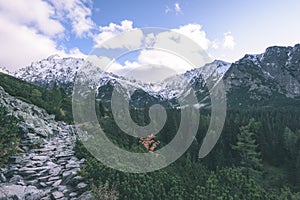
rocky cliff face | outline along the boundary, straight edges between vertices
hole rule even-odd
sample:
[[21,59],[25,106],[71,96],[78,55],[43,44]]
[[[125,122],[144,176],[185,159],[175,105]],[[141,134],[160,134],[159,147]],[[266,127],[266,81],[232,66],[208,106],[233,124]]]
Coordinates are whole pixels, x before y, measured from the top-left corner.
[[279,98],[282,99],[286,98],[286,102],[289,99],[299,99],[300,95],[300,45],[296,45],[293,47],[280,47],[276,46],[267,48],[264,53],[256,55],[246,55],[241,59],[233,64],[225,74],[224,79],[229,97],[233,103],[244,104],[248,102],[248,104],[261,102],[264,101],[274,101]]
[[85,160],[78,160],[74,155],[73,147],[74,147],[76,136],[74,131],[74,127],[63,122],[56,122],[53,115],[47,114],[45,110],[41,109],[36,106],[18,100],[8,94],[0,87],[0,104],[6,108],[9,114],[13,115],[19,119],[19,127],[24,134],[21,143],[20,155],[13,157],[10,165],[3,169],[0,169],[0,199],[29,199],[33,200],[48,199],[87,199],[91,198],[90,193],[86,192],[87,186],[83,181],[83,177],[78,175],[78,171],[82,166]]

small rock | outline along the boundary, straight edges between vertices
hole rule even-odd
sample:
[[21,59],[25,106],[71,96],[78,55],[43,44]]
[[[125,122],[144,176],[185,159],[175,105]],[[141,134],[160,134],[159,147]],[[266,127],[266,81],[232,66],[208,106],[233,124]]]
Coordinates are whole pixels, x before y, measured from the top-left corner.
[[35,132],[38,136],[40,136],[44,138],[47,138],[48,135],[47,132],[41,129],[36,129]]
[[55,167],[51,169],[50,169],[49,173],[53,176],[57,176],[61,171],[61,167],[57,166],[58,167]]
[[80,167],[79,164],[75,163],[70,163],[66,165],[67,170],[68,169],[79,168]]
[[77,195],[77,193],[73,192],[69,194],[69,197],[73,198],[71,197],[76,197]]
[[64,178],[65,178],[71,175],[72,172],[70,171],[65,171],[65,173],[64,171],[62,175],[63,177]]
[[19,175],[14,175],[10,180],[9,182],[15,184],[20,181],[24,179]]
[[54,181],[60,179],[60,177],[58,176],[53,176],[55,177],[51,177],[47,180],[50,181]]
[[57,159],[62,158],[66,158],[74,156],[73,155],[73,153],[69,152],[61,152],[60,154],[55,156]]
[[39,181],[38,183],[38,180],[31,180],[26,182],[28,186],[29,185],[38,185]]
[[48,185],[51,185],[55,182],[53,181],[49,181],[45,183]]
[[32,160],[43,161],[49,160],[49,157],[47,156],[34,156],[33,155]]
[[58,188],[58,191],[60,191],[64,193],[68,192],[67,191],[66,192],[67,188],[68,187],[60,185]]
[[44,195],[42,191],[37,189],[35,186],[28,186],[27,188],[26,186],[25,193],[25,199],[28,200],[37,200],[42,199],[40,198]]
[[73,185],[75,185],[84,180],[85,179],[81,176],[76,176],[70,180],[70,183]]
[[55,187],[57,187],[61,184],[62,180],[56,180],[58,181],[54,182],[52,186]]
[[4,183],[4,182],[8,181],[7,180],[3,173],[1,173],[0,176],[0,181]]
[[47,184],[43,182],[40,182],[40,186],[45,187],[47,187]]
[[40,199],[41,200],[51,200],[51,196],[49,195],[46,196]]
[[64,197],[64,194],[62,192],[56,191],[52,193],[52,197],[55,199],[58,199]]
[[43,177],[39,177],[38,180],[42,182],[46,182],[49,178],[51,176],[41,176]]
[[87,184],[83,183],[79,183],[77,186],[78,189],[82,189],[87,187]]
[[29,171],[24,171],[21,173],[25,175],[23,176],[27,176],[36,174],[36,172],[32,170],[27,170]]
[[17,185],[20,185],[25,186],[26,185],[23,180],[21,180],[17,182]]

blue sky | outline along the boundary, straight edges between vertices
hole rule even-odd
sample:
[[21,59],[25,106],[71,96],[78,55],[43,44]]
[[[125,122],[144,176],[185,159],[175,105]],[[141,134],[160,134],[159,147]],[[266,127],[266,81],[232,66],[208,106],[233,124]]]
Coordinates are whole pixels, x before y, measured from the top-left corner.
[[111,37],[130,30],[147,27],[158,27],[179,30],[198,43],[213,58],[233,62],[240,58],[247,53],[262,53],[266,47],[274,45],[292,46],[300,42],[300,28],[299,24],[300,14],[299,10],[300,2],[296,0],[289,0],[283,1],[277,0],[253,1],[223,0],[196,0],[184,1],[158,0],[146,1],[134,0],[122,1],[112,0],[108,1],[100,0],[67,0],[63,1],[53,0],[20,0],[12,1],[0,0],[0,65],[12,70],[29,65],[31,62],[45,58],[53,54],[58,54],[62,56],[86,57],[96,45]]

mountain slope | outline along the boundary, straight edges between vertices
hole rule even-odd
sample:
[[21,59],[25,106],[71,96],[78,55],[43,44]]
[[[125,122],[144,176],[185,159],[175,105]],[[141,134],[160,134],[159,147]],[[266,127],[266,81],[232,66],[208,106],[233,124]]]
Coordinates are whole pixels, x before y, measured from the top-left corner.
[[66,95],[64,91],[61,90],[57,87],[53,87],[50,89],[40,87],[26,82],[6,74],[0,73],[0,87],[3,87],[6,92],[15,97],[30,104],[34,104],[40,107],[45,109],[49,114],[55,114],[56,120],[63,120],[68,122],[72,122],[71,102],[71,98]]
[[250,107],[255,105],[266,106],[289,106],[289,104],[293,104],[298,105],[300,96],[300,44],[293,47],[278,47],[276,46],[267,48],[263,54],[253,55],[246,55],[238,61],[232,64],[231,68],[228,70],[224,77],[226,88],[231,105],[229,106],[235,105],[239,107]]

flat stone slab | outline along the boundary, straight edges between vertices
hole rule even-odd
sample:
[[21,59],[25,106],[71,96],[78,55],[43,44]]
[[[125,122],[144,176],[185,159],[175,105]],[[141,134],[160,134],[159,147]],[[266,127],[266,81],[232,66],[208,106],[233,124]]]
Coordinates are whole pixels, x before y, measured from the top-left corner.
[[59,199],[65,196],[64,195],[62,192],[57,191],[52,193],[52,197],[55,199]]
[[45,161],[51,159],[47,156],[34,156],[30,159],[37,161]]
[[58,180],[52,184],[52,187],[57,187],[61,184],[62,180]]

